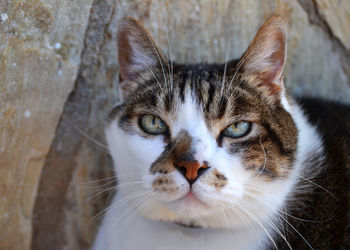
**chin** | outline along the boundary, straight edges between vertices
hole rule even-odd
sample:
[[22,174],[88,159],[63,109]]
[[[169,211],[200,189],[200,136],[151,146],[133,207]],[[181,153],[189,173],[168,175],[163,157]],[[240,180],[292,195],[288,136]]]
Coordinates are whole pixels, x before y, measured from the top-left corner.
[[181,198],[177,200],[171,202],[167,204],[167,207],[171,210],[175,212],[180,218],[192,219],[196,219],[201,217],[210,215],[212,212],[212,207],[198,198],[196,195],[191,192],[189,192]]

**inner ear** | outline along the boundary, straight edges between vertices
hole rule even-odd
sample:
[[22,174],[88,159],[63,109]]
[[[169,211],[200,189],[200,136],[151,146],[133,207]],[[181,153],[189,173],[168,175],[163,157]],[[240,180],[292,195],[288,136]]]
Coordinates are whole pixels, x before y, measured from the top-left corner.
[[156,45],[150,34],[140,22],[134,18],[130,17],[127,17],[120,20],[118,28],[118,32],[117,36],[118,40],[118,56],[120,75],[119,79],[120,81],[120,91],[121,99],[124,100],[136,89],[138,85],[146,81],[145,76],[152,73],[157,72],[156,68],[163,67],[163,69],[168,62]]
[[278,16],[274,16],[267,20],[263,26],[261,27],[245,53],[240,60],[237,65],[242,73],[244,78],[252,85],[270,96],[279,97],[283,89],[283,70],[286,58],[287,43],[286,45],[287,35],[286,24],[282,18]]

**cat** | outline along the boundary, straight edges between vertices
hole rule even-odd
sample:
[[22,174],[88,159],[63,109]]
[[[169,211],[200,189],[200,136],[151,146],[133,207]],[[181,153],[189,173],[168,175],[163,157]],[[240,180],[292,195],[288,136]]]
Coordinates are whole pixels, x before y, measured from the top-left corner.
[[265,22],[241,58],[221,64],[178,64],[168,60],[156,45],[151,36],[140,22],[130,17],[122,18],[118,28],[118,43],[121,103],[110,113],[106,136],[118,180],[118,189],[100,227],[93,249],[97,250],[182,249],[350,249],[349,191],[350,153],[350,107],[339,103],[310,98],[294,98],[286,93],[283,81],[283,69],[286,61],[287,37],[286,25],[282,17],[274,16]]

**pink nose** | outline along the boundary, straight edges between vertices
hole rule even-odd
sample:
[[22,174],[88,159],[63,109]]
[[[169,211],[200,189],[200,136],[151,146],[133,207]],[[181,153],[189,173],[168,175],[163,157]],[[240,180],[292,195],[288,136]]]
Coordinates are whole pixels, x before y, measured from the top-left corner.
[[207,169],[208,169],[208,165],[204,162],[201,167],[200,162],[196,161],[177,161],[175,165],[179,172],[183,174],[183,175],[191,185],[199,176],[202,173]]

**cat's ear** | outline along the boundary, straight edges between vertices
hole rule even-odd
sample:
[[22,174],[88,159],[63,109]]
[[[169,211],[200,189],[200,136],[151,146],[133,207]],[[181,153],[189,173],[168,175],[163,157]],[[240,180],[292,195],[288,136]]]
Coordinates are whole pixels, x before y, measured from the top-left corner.
[[283,70],[286,58],[287,43],[287,31],[285,22],[280,16],[273,16],[265,22],[258,32],[248,48],[236,66],[242,68],[239,70],[243,72],[243,77],[255,88],[257,88],[273,100],[280,99],[282,93],[284,88],[283,83]]
[[145,28],[137,19],[131,17],[127,17],[120,20],[117,33],[119,69],[120,70],[119,77],[119,84],[120,96],[122,100],[127,99],[131,92],[137,88],[138,84],[141,84],[145,74],[150,73],[161,64],[163,66],[168,62],[156,45],[150,34]]

